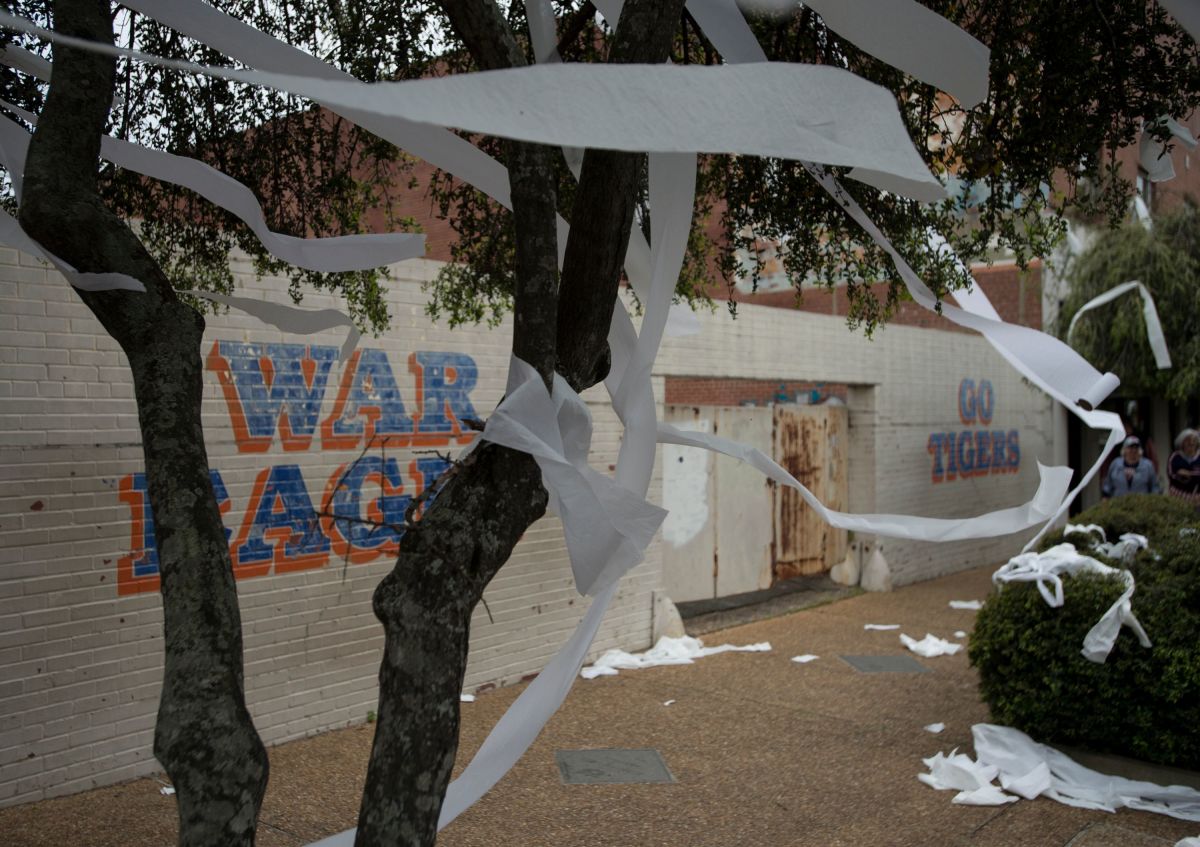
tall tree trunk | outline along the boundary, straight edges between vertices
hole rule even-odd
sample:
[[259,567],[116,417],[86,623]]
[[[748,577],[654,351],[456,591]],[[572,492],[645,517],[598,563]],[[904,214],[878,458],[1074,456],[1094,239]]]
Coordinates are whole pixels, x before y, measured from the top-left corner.
[[[525,530],[544,513],[547,500],[539,469],[530,456],[488,443],[472,453],[448,480],[418,525],[404,534],[396,567],[383,580],[374,594],[374,611],[386,630],[377,725],[359,817],[356,847],[427,847],[436,841],[437,823],[457,751],[461,689],[466,667],[471,612]],[[570,238],[561,286],[557,273],[556,194],[549,148],[510,141],[505,148],[512,193],[517,252],[513,352],[536,368],[548,385],[556,368],[578,391],[598,383],[606,373],[607,335],[632,219],[639,156],[586,153],[573,217],[579,225]],[[524,65],[523,56],[494,0],[441,0],[451,21],[481,70]],[[684,0],[627,0],[611,61],[665,61]],[[564,315],[572,322],[570,332],[563,332]]]
[[[443,799],[457,751],[461,689],[467,661],[470,616],[489,581],[508,558],[521,535],[545,510],[547,498],[537,465],[530,456],[495,445],[483,445],[458,467],[417,526],[405,532],[395,568],[384,578],[374,594],[374,610],[385,629],[385,651],[381,665],[379,710],[356,838],[357,847],[411,847],[434,844]],[[556,194],[550,148],[510,141],[505,146],[517,233],[513,352],[538,370],[549,387],[554,372],[557,304]],[[524,64],[502,18],[491,3],[445,2],[446,10],[459,33],[468,33],[482,69]]]
[[[241,623],[229,552],[210,479],[201,423],[203,319],[178,299],[162,271],[131,230],[105,206],[96,189],[99,146],[113,92],[114,60],[96,54],[55,47],[53,81],[27,159],[19,218],[28,234],[80,271],[125,273],[143,282],[147,292],[77,292],[128,356],[134,380],[151,505],[154,510],[164,612],[165,666],[154,749],[178,790],[181,845],[252,845],[268,772],[267,754],[254,728],[244,701]],[[111,7],[107,0],[59,0],[54,5],[55,26],[60,32],[94,40],[112,41]]]
[[416,527],[405,533],[396,567],[381,582],[374,595],[374,610],[385,629],[385,649],[380,671],[380,697],[376,730],[358,824],[357,845],[409,847],[434,844],[443,797],[457,752],[461,692],[467,657],[470,616],[487,583],[507,559],[524,530],[544,513],[547,499],[536,463],[528,455],[494,445],[483,445],[466,459]]

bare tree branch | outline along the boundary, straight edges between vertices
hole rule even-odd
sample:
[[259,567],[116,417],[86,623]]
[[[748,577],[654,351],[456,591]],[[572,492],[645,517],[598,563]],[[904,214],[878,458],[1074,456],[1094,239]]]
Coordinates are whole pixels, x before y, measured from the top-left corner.
[[[554,179],[554,148],[509,140],[505,145],[505,157],[509,175],[516,240],[516,285],[514,293],[514,330],[513,353],[535,367],[549,386],[554,372],[558,307],[557,194]],[[487,70],[521,67],[527,63],[497,4],[491,0],[440,0],[456,31],[480,67]]]
[[[642,155],[590,149],[585,153],[571,220],[572,228],[565,253],[558,318],[558,370],[577,391],[602,381],[609,368],[607,336],[633,220]],[[624,5],[609,61],[615,63],[661,63],[668,58],[684,0],[629,0]]]

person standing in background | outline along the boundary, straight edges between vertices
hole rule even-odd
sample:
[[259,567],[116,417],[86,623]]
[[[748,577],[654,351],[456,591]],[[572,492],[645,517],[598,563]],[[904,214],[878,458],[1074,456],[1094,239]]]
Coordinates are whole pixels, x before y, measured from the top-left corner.
[[1161,487],[1153,464],[1142,455],[1142,448],[1140,438],[1131,435],[1123,441],[1121,458],[1110,465],[1102,486],[1102,495],[1104,499],[1132,494],[1149,493],[1161,493]]
[[1177,497],[1191,504],[1200,512],[1200,431],[1189,428],[1183,430],[1175,440],[1175,449],[1168,461],[1168,491],[1171,496]]
[[1144,457],[1151,463],[1156,473],[1158,472],[1160,467],[1159,458],[1154,440],[1150,436],[1148,427],[1142,412],[1142,405],[1136,400],[1132,400],[1127,404],[1124,419],[1127,437],[1133,436],[1139,439]]
[[[1157,475],[1159,468],[1159,460],[1154,440],[1148,436],[1138,400],[1130,400],[1126,405],[1124,413],[1120,415],[1126,436],[1138,439],[1144,457],[1149,460]],[[1120,461],[1123,451],[1123,445],[1114,448],[1104,460],[1100,467],[1099,477],[1101,481],[1106,480],[1112,464]]]

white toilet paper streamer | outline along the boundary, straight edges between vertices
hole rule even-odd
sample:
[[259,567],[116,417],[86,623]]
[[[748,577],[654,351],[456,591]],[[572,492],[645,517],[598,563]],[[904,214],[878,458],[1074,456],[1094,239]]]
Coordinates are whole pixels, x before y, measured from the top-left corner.
[[986,46],[957,26],[914,0],[893,0],[885,3],[874,0],[806,0],[806,5],[815,10],[830,28],[868,53],[952,95],[966,108],[973,108],[987,98],[990,51]]
[[1162,182],[1172,180],[1176,177],[1172,156],[1167,153],[1166,142],[1156,139],[1148,130],[1156,124],[1165,124],[1171,134],[1189,149],[1194,149],[1197,145],[1197,141],[1190,130],[1168,115],[1164,115],[1154,121],[1148,121],[1143,128],[1139,144],[1139,165],[1146,173],[1146,178],[1153,182]]
[[963,649],[963,645],[948,641],[928,633],[919,641],[905,634],[901,633],[899,637],[902,644],[911,651],[927,658],[931,658],[946,655],[953,655]]
[[337,309],[312,310],[249,298],[195,290],[181,290],[182,293],[220,303],[242,311],[285,332],[306,335],[344,326],[350,329],[340,350],[339,361],[346,362],[362,334],[349,316]]
[[1200,41],[1200,4],[1195,0],[1159,0],[1160,3],[1193,38]]
[[[686,635],[678,638],[664,636],[650,649],[636,654],[617,649],[606,651],[590,666],[581,669],[580,678],[592,680],[602,676],[617,676],[620,670],[643,669],[655,667],[693,664],[696,659],[727,652],[771,652],[770,642],[763,642],[740,646],[725,644],[706,648],[701,640]],[[814,658],[795,657],[792,661],[807,660]]]
[[[1118,415],[1091,410],[1120,383],[1114,374],[1101,375],[1066,345],[1035,330],[1003,323],[977,284],[971,289],[953,294],[962,309],[943,304],[943,314],[954,322],[981,332],[1011,365],[1065,406],[1091,428],[1110,431],[1107,444],[1097,460],[1063,502],[1054,516],[1026,546],[1029,550],[1065,511],[1070,503],[1097,473],[1105,455],[1124,437],[1124,429]],[[919,304],[930,311],[937,307],[936,299],[890,242],[861,208],[824,169],[810,163],[804,163],[810,173],[822,186],[890,257],[910,293]],[[740,16],[725,28],[709,30],[705,33],[727,60],[737,62],[763,62],[766,54],[753,38],[739,37],[739,33],[750,28]],[[926,43],[930,55],[938,55],[936,43]],[[876,2],[881,7],[889,4]]]
[[[918,779],[936,789],[959,791],[952,802],[971,805],[997,805],[1016,801],[1019,796],[1030,800],[1040,796],[1074,807],[1111,812],[1126,808],[1162,814],[1187,821],[1200,821],[1200,791],[1186,786],[1165,786],[1103,774],[1085,767],[1053,748],[1036,742],[1019,730],[990,724],[975,724],[972,729],[977,761],[954,750],[948,756],[940,753],[923,761],[931,772],[918,775]],[[1003,790],[992,784],[997,777]]]
[[890,191],[903,184],[905,193],[918,199],[943,199],[946,191],[921,161],[906,131],[891,92],[837,67],[770,63],[747,66],[711,66],[555,64],[399,82],[362,83],[352,79],[329,79],[197,65],[56,34],[1,11],[0,23],[61,44],[271,88],[351,110],[405,118],[411,121],[544,144],[655,152],[711,152],[802,159],[862,169],[867,183],[876,172],[888,176]]
[[[359,234],[308,239],[277,233],[269,229],[262,209],[250,188],[199,160],[150,149],[105,135],[101,141],[101,155],[118,166],[157,179],[186,187],[242,220],[274,256],[299,267],[322,272],[339,272],[374,268],[425,255],[425,235],[412,233]],[[0,162],[9,170],[18,200],[30,134],[10,119],[0,117]],[[38,117],[1,100],[0,105],[35,126]]]
[[1039,592],[1048,605],[1057,608],[1064,604],[1064,595],[1061,574],[1093,573],[1119,576],[1126,586],[1126,590],[1085,636],[1081,653],[1090,661],[1103,663],[1111,651],[1122,625],[1128,626],[1134,631],[1143,647],[1152,647],[1150,640],[1131,610],[1131,599],[1136,585],[1131,571],[1111,568],[1090,557],[1078,553],[1072,544],[1062,543],[1041,553],[1027,552],[1014,557],[993,575],[993,581],[998,584],[1017,581],[1031,581],[1036,583]]
[[[632,333],[632,325],[628,320],[627,315],[618,314],[614,322],[613,337],[620,337],[623,335],[627,337]],[[645,429],[642,427],[629,426],[635,421],[631,420],[626,420],[626,423],[629,428],[627,432],[626,443],[623,447],[631,443],[636,442],[636,439],[632,437],[637,429]],[[594,633],[594,626],[588,626],[589,618],[594,618],[593,624],[598,625],[598,620],[595,616],[591,614],[592,610],[589,610],[589,615],[585,619],[584,625],[585,624],[577,634],[581,633],[590,628]],[[643,394],[646,392],[636,392],[626,387],[623,392],[628,396],[638,394]],[[632,418],[636,416],[633,414],[637,412],[636,406],[626,410],[627,413],[627,417]],[[607,595],[611,596],[611,591],[601,591],[601,597]],[[619,465],[618,470],[618,480],[621,475],[621,468]],[[653,421],[653,408],[651,408],[650,420]],[[544,677],[548,677],[548,673],[544,673],[539,679],[539,681]],[[531,686],[531,690],[527,690],[526,694],[531,694],[533,686]],[[616,583],[609,582],[608,585],[610,588]],[[620,384],[617,384],[618,391],[622,391]],[[593,609],[598,605],[604,605],[599,603],[593,604]],[[586,652],[586,645],[584,645],[583,652]],[[617,311],[619,312],[623,312],[623,307]],[[667,310],[663,309],[664,317]],[[648,309],[648,318],[651,311]],[[448,800],[450,799],[450,795],[448,795]],[[625,365],[629,365],[627,361]],[[651,450],[651,458],[653,454]],[[614,371],[618,369],[615,367]],[[549,671],[548,667],[547,671]]]
[[1085,313],[1108,303],[1130,291],[1136,290],[1143,299],[1143,317],[1146,328],[1147,338],[1154,356],[1158,369],[1168,369],[1173,366],[1154,301],[1148,289],[1138,281],[1130,281],[1114,287],[1088,301],[1078,309],[1069,324],[1066,339],[1069,344],[1071,336],[1080,319]]

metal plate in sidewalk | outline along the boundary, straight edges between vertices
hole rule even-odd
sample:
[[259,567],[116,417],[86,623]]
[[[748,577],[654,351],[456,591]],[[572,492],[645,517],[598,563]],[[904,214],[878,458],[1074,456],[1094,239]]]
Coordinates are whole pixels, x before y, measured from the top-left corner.
[[555,755],[563,783],[568,784],[612,784],[671,783],[675,781],[658,751],[653,749],[594,749],[590,750],[556,750]]
[[929,669],[908,655],[844,655],[839,657],[857,670],[864,673],[929,673]]

